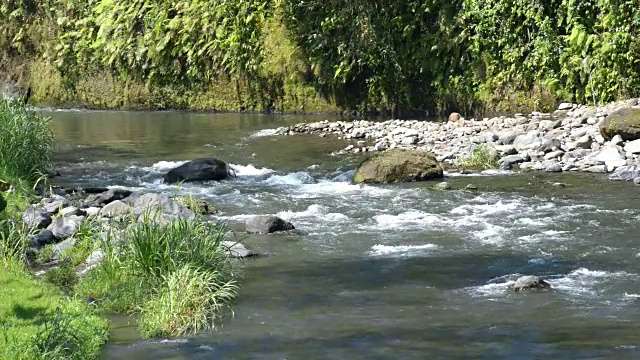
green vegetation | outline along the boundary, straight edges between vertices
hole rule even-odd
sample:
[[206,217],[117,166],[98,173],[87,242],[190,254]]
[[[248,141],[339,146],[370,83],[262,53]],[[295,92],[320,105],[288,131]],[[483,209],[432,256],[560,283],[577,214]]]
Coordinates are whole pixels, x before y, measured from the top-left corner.
[[486,109],[495,110],[549,110],[559,100],[580,102],[603,101],[640,94],[640,7],[637,0],[608,1],[544,0],[525,1],[503,0],[408,0],[393,2],[374,0],[299,1],[287,0],[236,1],[54,0],[48,2],[10,1],[0,4],[0,61],[0,66],[22,85],[32,85],[35,101],[54,104],[74,103],[94,107],[173,108],[304,112],[348,110],[401,112]]
[[211,223],[184,219],[164,223],[149,216],[142,222],[132,222],[116,236],[111,235],[103,238],[102,247],[104,258],[98,267],[82,278],[76,288],[78,294],[95,298],[102,309],[122,313],[140,313],[139,326],[145,336],[181,336],[212,328],[224,308],[229,306],[236,295],[237,286],[232,265],[221,242],[227,234],[224,228]]
[[458,161],[457,165],[461,167],[466,168],[478,170],[482,170],[495,169],[499,168],[499,160],[500,158],[498,154],[495,150],[484,144],[480,144],[475,147],[472,152],[469,156]]

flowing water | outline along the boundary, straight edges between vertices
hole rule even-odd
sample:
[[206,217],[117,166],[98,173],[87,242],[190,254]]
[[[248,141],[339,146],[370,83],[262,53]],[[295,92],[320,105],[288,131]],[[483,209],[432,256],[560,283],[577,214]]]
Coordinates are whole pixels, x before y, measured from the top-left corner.
[[[186,339],[149,341],[138,338],[133,318],[114,317],[112,338],[104,353],[103,359],[351,359],[506,358],[511,359],[640,358],[640,241],[640,187],[610,181],[601,176],[578,174],[485,174],[481,176],[454,176],[446,180],[458,189],[474,183],[480,191],[431,191],[432,183],[379,186],[354,185],[350,181],[360,157],[328,155],[345,146],[344,140],[311,136],[275,137],[267,129],[321,118],[171,113],[99,112],[54,112],[52,126],[59,146],[57,158],[61,184],[106,185],[170,193],[181,191],[212,200],[222,210],[221,219],[233,224],[252,214],[275,214],[295,224],[301,234],[281,236],[240,236],[244,244],[265,256],[245,260],[243,285],[233,317],[227,317],[217,330]],[[162,172],[193,157],[212,155],[231,162],[239,177],[233,181],[185,185],[180,188],[161,184]],[[521,274],[540,275],[549,281],[556,291],[538,294],[514,294],[506,290],[505,283]],[[556,181],[565,182],[566,187],[551,186]]]

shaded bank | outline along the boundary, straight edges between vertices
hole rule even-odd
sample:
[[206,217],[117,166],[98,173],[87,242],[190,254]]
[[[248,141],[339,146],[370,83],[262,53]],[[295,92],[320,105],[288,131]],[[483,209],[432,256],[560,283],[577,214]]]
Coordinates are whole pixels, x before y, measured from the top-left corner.
[[143,0],[92,1],[56,0],[46,6],[33,2],[9,2],[0,8],[0,59],[0,73],[10,81],[34,88],[34,99],[41,104],[111,108],[213,110],[223,111],[391,113],[395,115],[442,112],[452,110],[468,112],[488,109],[492,111],[549,110],[561,100],[581,103],[610,101],[620,97],[637,96],[640,89],[640,66],[635,60],[640,54],[638,42],[640,9],[636,1],[582,3],[568,0],[534,1],[514,5],[512,1],[412,0],[391,3],[375,0],[304,1],[276,0],[233,2],[210,0],[196,3],[160,1],[150,6]]

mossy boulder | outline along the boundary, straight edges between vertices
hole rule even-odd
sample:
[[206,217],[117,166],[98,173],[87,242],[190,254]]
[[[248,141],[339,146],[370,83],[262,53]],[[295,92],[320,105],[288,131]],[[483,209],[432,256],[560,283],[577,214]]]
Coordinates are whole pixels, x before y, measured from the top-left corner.
[[603,137],[607,140],[611,140],[616,135],[620,135],[624,141],[628,141],[640,139],[640,110],[634,109],[622,109],[612,114],[606,119],[602,123],[600,127],[600,131]]
[[362,162],[356,171],[354,179],[354,183],[384,183],[405,182],[422,181],[443,178],[443,168],[433,153],[416,150],[411,150],[393,149],[372,157]]

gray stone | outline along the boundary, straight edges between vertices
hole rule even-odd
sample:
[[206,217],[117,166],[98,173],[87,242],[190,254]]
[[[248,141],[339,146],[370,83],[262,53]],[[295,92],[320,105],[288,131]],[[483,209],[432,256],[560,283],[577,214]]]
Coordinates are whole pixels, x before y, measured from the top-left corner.
[[536,131],[530,131],[529,133],[522,135],[517,136],[513,142],[513,146],[519,151],[533,147],[542,142],[538,136],[540,134]]
[[433,187],[436,190],[451,190],[452,188],[452,186],[446,182],[441,182],[437,184]]
[[616,168],[626,165],[626,160],[620,152],[619,148],[613,145],[609,145],[601,150],[595,158],[595,160],[602,162],[607,166],[608,171],[612,171]]
[[296,228],[292,224],[278,217],[269,215],[257,215],[251,217],[247,219],[245,224],[246,228],[246,232],[256,234],[267,234],[277,232],[293,230]]
[[559,158],[563,156],[564,154],[565,153],[561,150],[556,150],[558,151],[553,151],[546,154],[545,153],[544,159],[546,160],[550,160]]
[[622,166],[624,167],[617,168],[614,172],[609,178],[612,180],[621,181],[632,181],[636,178],[640,177],[640,169],[635,166]]
[[104,253],[102,249],[97,249],[91,253],[85,261],[85,265],[89,266],[93,266],[99,264],[102,260],[104,257]]
[[584,172],[597,173],[607,173],[608,171],[607,166],[605,165],[594,165],[596,166],[591,166],[583,170]]
[[517,164],[522,163],[529,160],[529,156],[521,154],[516,154],[518,155],[511,155],[501,158],[499,161],[501,168],[506,169],[512,169],[513,165]]
[[629,154],[639,154],[640,152],[640,139],[636,140],[634,140],[627,143],[624,148],[624,151]]
[[544,163],[543,161],[544,171],[547,172],[562,172],[562,167],[558,162],[554,161],[545,161]]
[[637,177],[633,179],[634,184],[639,185],[640,185],[640,177]]
[[86,198],[84,202],[84,206],[91,207],[101,207],[108,204],[113,201],[126,199],[128,197],[133,193],[129,190],[121,189],[110,189],[108,191],[96,194],[91,195]]
[[26,210],[22,215],[22,220],[24,224],[27,228],[38,228],[42,229],[47,227],[52,223],[52,219],[48,212],[43,209],[33,207]]
[[619,135],[615,135],[611,140],[611,144],[620,146],[621,145],[623,144],[623,140],[621,136]]
[[513,131],[512,131],[501,134],[499,137],[497,143],[501,145],[511,145],[518,136],[521,133]]
[[77,241],[77,239],[71,237],[53,246],[53,253],[55,258],[58,258],[65,253],[74,246]]
[[119,200],[115,200],[104,206],[100,211],[100,215],[104,217],[111,218],[119,218],[127,216],[133,214],[133,208],[127,204]]
[[71,236],[77,232],[81,224],[84,222],[85,218],[80,216],[72,216],[66,217],[62,218],[62,217],[55,219],[51,225],[46,229],[50,230],[57,239],[65,239]]
[[69,200],[65,198],[61,198],[44,205],[44,209],[50,214],[57,214],[61,209],[66,207],[70,205],[70,204]]
[[561,111],[565,111],[573,109],[573,104],[571,103],[561,103],[558,107],[557,111],[558,110]]
[[84,209],[85,213],[86,213],[87,217],[94,217],[98,215],[99,215],[101,208],[97,207],[91,207]]
[[152,193],[147,193],[136,198],[133,204],[133,211],[136,217],[150,212],[157,212],[175,217],[182,217],[191,219],[195,218],[195,214],[190,210],[174,201],[174,200],[164,195]]
[[589,135],[585,135],[580,137],[574,143],[576,148],[586,149],[590,149],[593,141]]
[[230,241],[224,241],[220,244],[227,249],[229,257],[238,258],[240,259],[250,257],[256,255],[252,251],[248,249],[242,244],[238,242]]
[[77,207],[73,206],[69,206],[60,210],[59,215],[63,217],[69,216],[72,215],[85,216],[86,214],[85,212]]
[[539,277],[533,276],[524,276],[519,278],[514,282],[508,285],[512,290],[516,292],[525,291],[547,291],[551,289],[551,285]]

